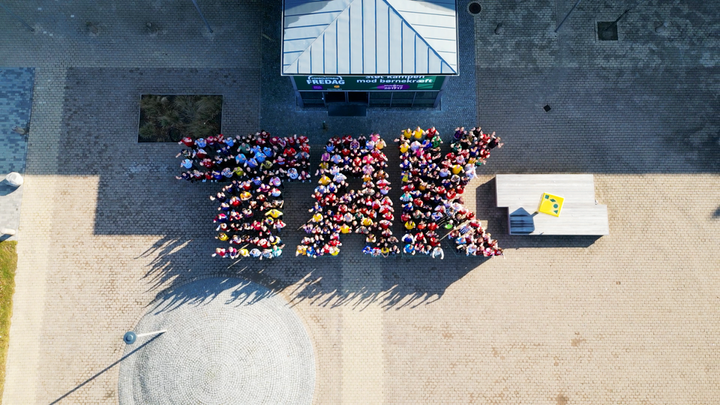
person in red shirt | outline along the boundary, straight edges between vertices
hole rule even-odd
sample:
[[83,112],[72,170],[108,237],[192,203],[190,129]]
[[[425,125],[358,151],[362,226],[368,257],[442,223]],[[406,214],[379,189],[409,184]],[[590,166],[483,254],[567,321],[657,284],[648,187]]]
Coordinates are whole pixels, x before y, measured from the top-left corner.
[[184,145],[187,147],[191,148],[195,146],[195,142],[192,138],[188,137],[183,137],[179,143]]

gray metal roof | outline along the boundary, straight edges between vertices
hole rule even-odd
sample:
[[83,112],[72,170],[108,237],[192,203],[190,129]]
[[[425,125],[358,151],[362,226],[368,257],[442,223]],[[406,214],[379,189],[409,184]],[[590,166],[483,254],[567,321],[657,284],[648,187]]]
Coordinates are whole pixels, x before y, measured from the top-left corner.
[[283,11],[283,75],[321,75],[325,74],[366,75],[385,74],[420,75],[457,74],[457,25],[456,0],[285,0]]

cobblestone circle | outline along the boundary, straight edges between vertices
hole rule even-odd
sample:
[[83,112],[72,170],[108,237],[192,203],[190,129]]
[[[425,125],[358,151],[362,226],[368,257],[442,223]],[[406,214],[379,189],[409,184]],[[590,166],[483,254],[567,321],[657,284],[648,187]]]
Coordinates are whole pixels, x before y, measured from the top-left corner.
[[[119,403],[124,405],[145,404],[178,404],[182,403],[205,404],[309,404],[312,400],[315,381],[315,365],[312,344],[303,324],[281,296],[272,295],[262,286],[237,279],[211,278],[193,282],[174,290],[158,302],[140,321],[134,330],[139,334],[166,329],[166,333],[157,337],[139,337],[135,344],[127,346],[120,371],[119,388]],[[185,299],[199,291],[207,293],[202,299]]]

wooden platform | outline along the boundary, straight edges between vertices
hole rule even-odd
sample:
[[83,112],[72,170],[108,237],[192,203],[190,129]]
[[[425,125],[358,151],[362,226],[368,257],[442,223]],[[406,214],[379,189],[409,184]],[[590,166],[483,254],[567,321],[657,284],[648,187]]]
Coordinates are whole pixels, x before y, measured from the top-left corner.
[[[509,215],[523,209],[532,216],[534,229],[528,233],[528,227],[514,230],[509,223],[510,234],[539,235],[609,235],[607,206],[597,204],[595,200],[594,180],[591,174],[547,174],[513,175],[496,175],[496,194],[498,207],[507,207]],[[543,193],[549,193],[560,196],[565,199],[560,216],[556,217],[537,212]]]

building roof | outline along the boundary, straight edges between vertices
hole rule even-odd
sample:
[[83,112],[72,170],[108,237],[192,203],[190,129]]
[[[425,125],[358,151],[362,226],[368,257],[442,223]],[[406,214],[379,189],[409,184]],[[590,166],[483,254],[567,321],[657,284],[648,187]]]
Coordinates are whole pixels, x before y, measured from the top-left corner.
[[286,0],[283,7],[283,56],[282,75],[374,75],[378,74],[395,75],[457,75],[457,25],[456,0]]

